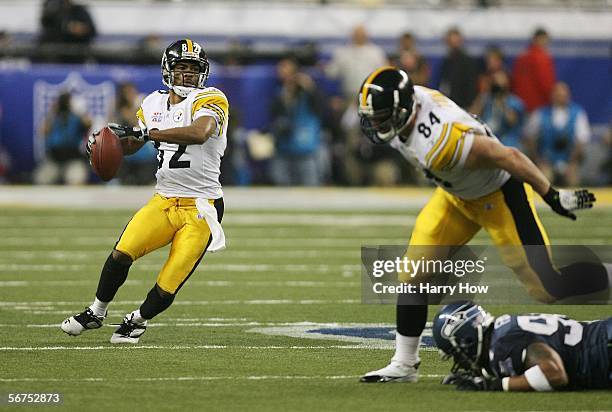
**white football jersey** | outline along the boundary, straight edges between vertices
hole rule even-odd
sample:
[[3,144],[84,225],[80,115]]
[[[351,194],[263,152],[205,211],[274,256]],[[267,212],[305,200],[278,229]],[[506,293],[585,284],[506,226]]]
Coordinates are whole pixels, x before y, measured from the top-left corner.
[[218,89],[209,86],[208,88],[194,90],[180,103],[173,105],[169,102],[169,93],[165,91],[156,91],[147,96],[143,101],[137,115],[139,122],[150,130],[155,129],[163,130],[171,128],[188,126],[196,119],[203,116],[212,116],[217,121],[217,130],[204,144],[181,145],[162,142],[154,144],[158,150],[158,166],[156,191],[165,197],[189,197],[215,199],[223,196],[222,188],[219,180],[221,159],[227,144],[226,134],[229,114],[229,106],[226,96]]
[[438,91],[420,86],[414,87],[416,101],[419,106],[414,126],[407,141],[403,142],[397,136],[389,143],[416,167],[422,169],[428,178],[448,192],[466,200],[482,197],[499,189],[510,177],[509,173],[501,169],[487,169],[469,170],[465,168],[465,163],[473,143],[474,137],[472,133],[465,133],[470,130],[478,134],[490,135],[490,138],[496,139],[482,124],[448,98]]

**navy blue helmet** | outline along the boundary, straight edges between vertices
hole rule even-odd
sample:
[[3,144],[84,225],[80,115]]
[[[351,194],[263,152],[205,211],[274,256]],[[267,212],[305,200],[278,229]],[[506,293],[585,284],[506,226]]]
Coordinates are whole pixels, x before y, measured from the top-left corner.
[[454,358],[453,372],[462,369],[479,373],[480,371],[479,360],[482,354],[485,333],[493,323],[494,317],[480,306],[471,301],[458,301],[443,307],[434,318],[432,330],[434,339],[439,350],[443,352],[445,358]]

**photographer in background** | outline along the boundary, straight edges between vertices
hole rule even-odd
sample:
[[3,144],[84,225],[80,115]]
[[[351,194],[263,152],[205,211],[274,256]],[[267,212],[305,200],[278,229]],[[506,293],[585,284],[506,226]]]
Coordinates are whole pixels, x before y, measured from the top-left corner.
[[324,99],[318,91],[312,79],[307,74],[300,72],[297,60],[290,58],[284,58],[277,64],[277,75],[280,82],[280,90],[275,98],[271,108],[271,130],[275,140],[276,154],[272,166],[272,177],[275,184],[284,186],[291,185],[317,186],[322,183],[323,167],[321,160],[322,150],[326,149],[322,146],[323,118],[325,107]]
[[516,96],[510,93],[509,88],[509,78],[506,72],[502,70],[498,70],[489,75],[488,85],[488,89],[479,95],[472,106],[471,111],[481,117],[483,121],[489,125],[496,136],[501,140],[504,145],[521,148],[521,135],[525,112],[524,106],[521,100]]
[[77,185],[86,183],[89,171],[81,151],[83,139],[91,127],[91,121],[85,116],[76,114],[71,107],[71,95],[66,92],[60,95],[42,127],[42,134],[45,138],[46,158],[36,169],[34,173],[34,183],[39,184],[55,184],[62,183],[70,185]]
[[571,93],[567,83],[559,82],[554,85],[551,97],[552,104],[534,112],[527,123],[525,132],[531,155],[539,167],[553,183],[566,186],[573,186],[580,183],[580,176],[579,169],[583,158],[584,146],[589,143],[591,132],[589,122],[585,110],[579,105],[571,101]]

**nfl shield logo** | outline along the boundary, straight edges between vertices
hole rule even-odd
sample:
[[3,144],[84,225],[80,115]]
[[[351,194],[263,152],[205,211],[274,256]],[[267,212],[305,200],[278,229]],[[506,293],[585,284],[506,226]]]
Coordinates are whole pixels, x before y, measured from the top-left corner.
[[107,81],[97,84],[91,84],[85,81],[78,72],[71,72],[64,81],[58,84],[49,83],[43,80],[35,81],[33,89],[33,122],[34,154],[37,160],[44,158],[45,147],[44,138],[41,134],[41,128],[48,114],[59,95],[68,91],[72,97],[72,110],[79,114],[86,114],[92,121],[92,129],[96,130],[104,126],[108,121],[114,110],[115,98],[115,87],[113,81]]

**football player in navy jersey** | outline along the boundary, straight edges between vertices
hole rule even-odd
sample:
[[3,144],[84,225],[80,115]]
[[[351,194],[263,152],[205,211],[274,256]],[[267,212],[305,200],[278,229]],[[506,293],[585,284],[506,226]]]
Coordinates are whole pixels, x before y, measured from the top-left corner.
[[433,323],[433,335],[437,345],[447,358],[453,358],[455,363],[445,383],[454,383],[461,390],[540,391],[590,389],[612,389],[612,318],[588,322],[576,321],[561,315],[546,314],[506,315],[494,317],[480,306],[470,301],[461,301],[444,306],[436,316]]

